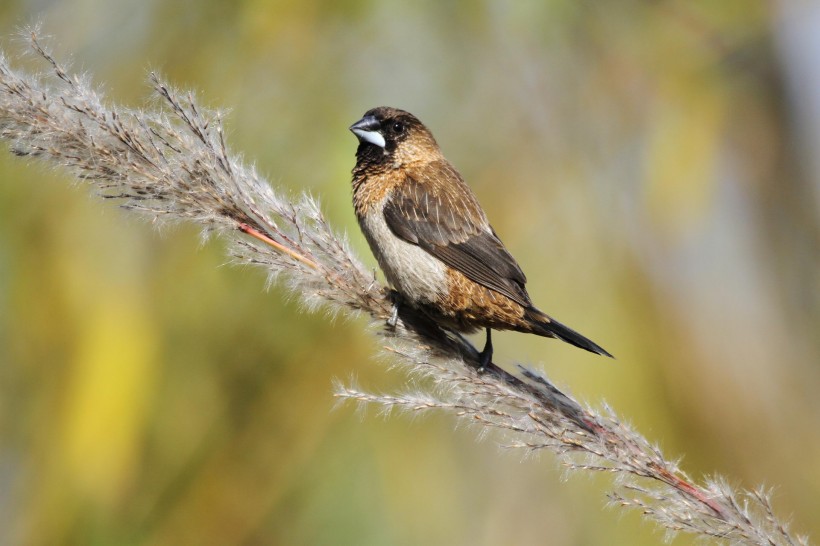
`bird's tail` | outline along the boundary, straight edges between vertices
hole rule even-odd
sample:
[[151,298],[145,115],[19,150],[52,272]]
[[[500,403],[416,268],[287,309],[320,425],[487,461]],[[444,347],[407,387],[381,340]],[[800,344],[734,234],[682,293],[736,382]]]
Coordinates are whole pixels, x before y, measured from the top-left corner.
[[535,308],[531,307],[525,311],[525,318],[532,329],[532,333],[543,336],[556,338],[575,346],[593,353],[609,357],[614,358],[610,353],[589,339],[572,329],[564,325]]

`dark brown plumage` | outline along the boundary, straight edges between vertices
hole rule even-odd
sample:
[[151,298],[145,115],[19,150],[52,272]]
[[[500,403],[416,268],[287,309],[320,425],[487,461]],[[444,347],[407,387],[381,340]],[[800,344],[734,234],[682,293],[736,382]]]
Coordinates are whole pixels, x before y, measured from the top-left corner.
[[461,332],[471,332],[485,327],[488,341],[482,353],[482,364],[487,365],[492,358],[491,329],[510,329],[559,339],[594,353],[612,356],[598,345],[535,308],[525,288],[526,276],[491,227],[476,197],[453,166],[445,159],[430,131],[410,113],[393,108],[379,107],[366,112],[363,118],[350,128],[359,140],[356,165],[353,170],[353,202],[359,224],[388,281],[406,303],[421,310],[443,325]]

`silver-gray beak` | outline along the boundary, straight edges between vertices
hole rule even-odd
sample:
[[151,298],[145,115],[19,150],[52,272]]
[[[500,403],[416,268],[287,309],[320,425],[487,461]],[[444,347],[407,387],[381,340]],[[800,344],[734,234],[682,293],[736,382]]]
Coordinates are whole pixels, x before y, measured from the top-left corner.
[[349,128],[357,137],[360,141],[370,143],[385,149],[386,142],[380,131],[381,125],[374,115],[368,115],[355,123]]

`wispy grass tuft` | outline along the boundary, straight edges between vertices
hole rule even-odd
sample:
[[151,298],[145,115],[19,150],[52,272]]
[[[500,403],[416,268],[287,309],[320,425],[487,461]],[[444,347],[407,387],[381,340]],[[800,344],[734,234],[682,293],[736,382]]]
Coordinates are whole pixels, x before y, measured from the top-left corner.
[[[192,94],[176,91],[154,74],[149,79],[160,105],[156,110],[135,110],[107,104],[85,77],[68,73],[41,44],[34,29],[27,38],[33,52],[47,64],[51,75],[41,77],[14,70],[6,57],[0,54],[0,136],[17,156],[37,158],[53,166],[67,169],[94,189],[97,194],[154,221],[187,221],[201,226],[204,236],[218,235],[226,239],[233,259],[239,263],[259,266],[268,272],[270,282],[282,281],[311,309],[323,308],[341,314],[366,313],[382,337],[391,362],[414,378],[408,393],[374,394],[338,383],[335,396],[389,412],[395,409],[415,414],[436,410],[448,412],[487,431],[500,430],[510,446],[530,452],[549,450],[571,471],[608,473],[615,477],[608,501],[614,506],[635,509],[673,534],[681,531],[734,544],[779,545],[808,544],[808,538],[796,536],[775,516],[766,490],[737,491],[719,476],[698,484],[608,408],[596,409],[582,405],[555,387],[543,374],[523,367],[514,375],[492,364],[480,373],[477,350],[461,336],[442,329],[403,307],[396,329],[386,327],[392,306],[390,294],[352,253],[345,238],[332,231],[316,201],[306,194],[292,200],[279,194],[251,168],[230,152],[224,139],[220,113],[201,110]],[[432,385],[422,392],[420,385]]]

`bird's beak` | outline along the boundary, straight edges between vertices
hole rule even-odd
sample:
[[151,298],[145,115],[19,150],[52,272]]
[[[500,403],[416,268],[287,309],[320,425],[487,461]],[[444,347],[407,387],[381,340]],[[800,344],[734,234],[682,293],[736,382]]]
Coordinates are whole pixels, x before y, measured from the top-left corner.
[[355,123],[349,128],[357,137],[361,142],[367,142],[385,149],[386,142],[383,136],[379,131],[381,127],[380,123],[375,116],[368,115]]

